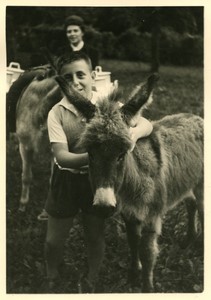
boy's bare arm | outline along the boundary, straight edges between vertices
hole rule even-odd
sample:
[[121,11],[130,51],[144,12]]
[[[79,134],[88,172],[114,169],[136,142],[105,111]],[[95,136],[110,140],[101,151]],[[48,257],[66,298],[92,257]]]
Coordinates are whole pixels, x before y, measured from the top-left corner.
[[69,152],[68,145],[64,143],[53,143],[51,144],[53,152],[53,153],[59,165],[63,168],[69,168],[78,169],[82,167],[87,166],[89,162],[88,155],[88,153],[77,154],[75,153]]
[[135,142],[140,138],[145,137],[151,134],[151,133],[153,129],[152,123],[145,118],[141,116],[137,117],[136,117],[134,125],[133,123],[131,128],[130,126],[130,131],[132,140]]

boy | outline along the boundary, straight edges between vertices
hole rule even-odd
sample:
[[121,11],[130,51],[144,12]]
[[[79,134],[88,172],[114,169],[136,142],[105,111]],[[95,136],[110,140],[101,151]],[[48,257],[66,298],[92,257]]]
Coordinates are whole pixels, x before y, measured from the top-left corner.
[[[93,284],[95,281],[103,258],[104,250],[104,217],[96,216],[92,211],[92,203],[93,197],[87,171],[89,161],[88,157],[88,153],[77,154],[77,141],[85,126],[85,121],[75,107],[64,97],[61,101],[54,106],[49,113],[48,118],[48,131],[52,149],[55,160],[54,169],[49,196],[46,205],[46,210],[49,215],[46,242],[47,278],[48,276],[50,287],[58,276],[58,268],[62,261],[64,244],[70,229],[72,227],[74,217],[81,208],[83,223],[88,250],[89,273],[86,282],[89,286],[91,292],[93,292]],[[59,73],[65,77],[73,88],[89,100],[94,104],[98,101],[98,94],[92,90],[92,86],[94,78],[94,73],[92,70],[90,59],[83,53],[75,52],[71,56],[60,63]],[[135,143],[137,139],[150,134],[152,130],[152,126],[150,122],[140,116],[136,127],[131,128],[131,137]]]

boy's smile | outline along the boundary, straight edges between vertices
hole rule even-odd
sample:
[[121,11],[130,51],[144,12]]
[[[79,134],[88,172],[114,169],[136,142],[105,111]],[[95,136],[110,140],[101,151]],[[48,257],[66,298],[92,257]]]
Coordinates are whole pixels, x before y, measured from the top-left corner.
[[91,99],[92,93],[92,85],[94,78],[94,72],[91,71],[89,66],[88,65],[85,60],[80,59],[82,60],[75,61],[67,64],[62,67],[61,71],[61,75],[63,75],[68,81],[71,86],[78,92],[86,98]]

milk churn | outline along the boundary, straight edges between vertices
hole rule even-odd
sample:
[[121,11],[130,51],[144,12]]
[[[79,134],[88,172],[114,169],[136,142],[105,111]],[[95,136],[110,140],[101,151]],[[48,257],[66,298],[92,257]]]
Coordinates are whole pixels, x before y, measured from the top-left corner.
[[102,71],[102,67],[100,66],[96,66],[95,71],[95,87],[97,91],[103,95],[107,95],[111,90],[111,89],[115,87],[113,86],[117,87],[118,83],[116,79],[114,82],[111,82],[111,72],[108,72]]
[[7,71],[7,91],[8,91],[11,85],[14,81],[18,79],[18,77],[25,71],[20,68],[20,64],[16,62],[11,62],[7,68],[6,73]]

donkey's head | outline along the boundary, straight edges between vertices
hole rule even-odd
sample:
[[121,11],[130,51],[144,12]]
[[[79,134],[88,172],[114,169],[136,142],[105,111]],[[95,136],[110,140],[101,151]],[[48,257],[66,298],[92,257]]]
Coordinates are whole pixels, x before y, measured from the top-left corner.
[[116,206],[116,195],[123,181],[126,167],[126,161],[128,156],[130,156],[131,142],[129,131],[130,122],[135,115],[148,101],[153,89],[155,83],[159,77],[155,74],[149,77],[147,81],[136,88],[131,94],[128,101],[121,107],[119,101],[121,101],[120,94],[116,89],[105,98],[98,101],[96,106],[70,88],[63,77],[57,75],[56,79],[64,93],[69,100],[87,119],[87,124],[85,129],[80,138],[80,145],[89,153],[89,169],[91,182],[94,195],[94,200],[93,205],[100,208],[105,213]]

